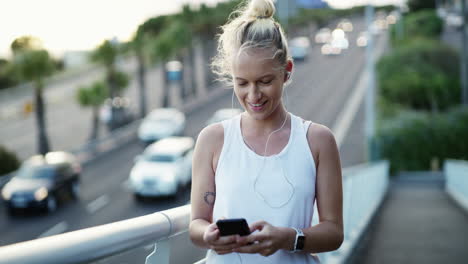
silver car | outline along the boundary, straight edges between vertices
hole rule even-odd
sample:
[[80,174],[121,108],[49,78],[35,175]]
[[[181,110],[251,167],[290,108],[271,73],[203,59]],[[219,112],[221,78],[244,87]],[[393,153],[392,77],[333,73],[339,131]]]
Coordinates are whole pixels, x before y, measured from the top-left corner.
[[135,157],[135,164],[131,170],[129,179],[131,188],[132,188],[136,198],[147,197],[170,196],[176,196],[180,188],[189,184],[191,180],[192,158],[194,144],[194,140],[190,137],[170,137],[161,140],[150,145],[144,150],[143,154]]
[[168,137],[173,136],[179,136],[183,135],[184,130],[186,121],[184,113],[174,108],[160,108],[152,111],[146,116],[140,125],[138,131],[138,136],[141,141],[147,143],[151,143],[158,140]]
[[236,108],[223,108],[218,110],[207,120],[206,125],[209,125],[215,123],[220,122],[227,119],[231,118],[243,112],[241,111],[243,110]]

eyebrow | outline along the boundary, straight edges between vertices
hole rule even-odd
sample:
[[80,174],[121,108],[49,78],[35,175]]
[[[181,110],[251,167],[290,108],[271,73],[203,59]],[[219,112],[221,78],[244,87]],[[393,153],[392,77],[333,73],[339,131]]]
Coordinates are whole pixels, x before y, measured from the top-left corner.
[[[257,79],[259,80],[269,77],[274,77],[274,74],[268,74],[264,75]],[[239,77],[234,78],[237,80],[246,80],[246,79]]]

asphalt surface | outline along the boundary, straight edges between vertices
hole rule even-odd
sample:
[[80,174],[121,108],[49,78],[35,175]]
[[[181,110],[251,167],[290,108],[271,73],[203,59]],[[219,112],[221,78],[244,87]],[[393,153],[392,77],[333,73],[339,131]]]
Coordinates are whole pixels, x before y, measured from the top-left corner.
[[455,203],[444,190],[443,174],[436,177],[421,175],[414,177],[402,175],[391,182],[388,194],[375,218],[369,226],[368,231],[363,238],[350,263],[362,264],[373,263],[399,263],[403,264],[424,263],[430,264],[441,263],[447,263],[462,264],[467,263],[468,257],[467,247],[468,243],[468,214]]
[[[134,157],[142,152],[143,146],[135,139],[91,161],[84,166],[79,200],[75,201],[68,199],[52,214],[34,214],[26,213],[13,217],[7,216],[5,208],[0,208],[0,246],[37,238],[40,236],[71,231],[139,216],[185,204],[189,201],[189,190],[184,191],[174,199],[154,199],[136,203],[127,181]],[[306,119],[332,127],[342,109],[353,90],[357,79],[361,74],[365,59],[365,51],[354,46],[358,30],[363,27],[362,21],[355,21],[355,31],[349,35],[350,49],[338,56],[322,56],[318,46],[312,46],[309,57],[306,62],[297,62],[292,84],[287,88],[286,106],[289,111]],[[85,124],[90,123],[91,118],[88,112],[68,103],[61,110],[57,102],[57,108],[49,107],[49,125],[52,120],[56,127],[49,127],[51,138],[56,136],[65,142],[80,141],[89,134]],[[361,105],[340,149],[343,167],[349,166],[364,162],[364,140],[362,128],[364,119],[363,106]],[[192,109],[187,114],[186,135],[196,137],[214,111],[220,108],[231,107],[232,92],[224,89],[217,97]],[[2,138],[15,140],[16,137],[33,137],[30,129],[21,126],[19,121],[10,120],[9,126],[19,126],[12,132],[6,132],[2,124]],[[156,87],[160,72],[154,70],[148,75],[151,87]],[[135,254],[142,258],[147,255],[151,246],[129,255],[128,258],[137,261]],[[149,93],[149,100],[157,101],[161,98],[156,96],[159,92],[155,89]],[[31,148],[31,142],[22,144],[24,148]],[[55,137],[53,142],[60,142]],[[177,98],[172,103],[177,104]],[[71,125],[70,120],[76,121]],[[234,100],[234,106],[238,106]]]

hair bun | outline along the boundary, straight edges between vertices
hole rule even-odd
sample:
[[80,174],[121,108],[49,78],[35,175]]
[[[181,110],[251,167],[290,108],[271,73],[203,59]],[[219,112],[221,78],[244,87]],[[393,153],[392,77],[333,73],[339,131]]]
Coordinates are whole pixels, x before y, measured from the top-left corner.
[[248,6],[246,11],[246,15],[252,18],[261,19],[272,18],[275,13],[275,7],[272,1],[273,0],[251,0]]

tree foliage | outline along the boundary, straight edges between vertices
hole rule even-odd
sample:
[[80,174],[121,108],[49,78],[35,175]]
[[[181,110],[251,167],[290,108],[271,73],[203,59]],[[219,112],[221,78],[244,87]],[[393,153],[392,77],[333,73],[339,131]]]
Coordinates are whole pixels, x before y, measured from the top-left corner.
[[12,152],[6,149],[4,146],[0,145],[0,176],[7,174],[18,169],[20,165],[20,162],[17,156]]
[[420,110],[444,110],[457,104],[460,100],[459,69],[459,63],[453,63],[459,60],[458,55],[453,49],[437,41],[426,39],[416,39],[407,45],[397,48],[389,55],[382,57],[377,66],[378,76],[381,95],[384,99],[411,109]]
[[80,87],[79,88],[76,95],[77,101],[78,101],[80,105],[87,107],[94,107],[102,105],[107,97],[108,97],[108,89],[105,83],[101,81],[97,81],[88,86],[84,86]]
[[403,45],[407,42],[412,40],[412,39],[421,37],[428,38],[438,38],[442,32],[443,28],[443,22],[441,18],[439,18],[435,11],[436,10],[428,9],[410,13],[403,17],[403,38],[398,40],[396,33],[396,27],[399,25],[392,25],[390,31],[391,35],[391,39],[393,46]]
[[411,12],[414,12],[426,9],[435,9],[436,7],[436,0],[408,0],[407,5]]
[[440,161],[447,159],[457,159],[468,160],[468,141],[464,140],[468,132],[468,107],[458,107],[443,113],[434,114],[422,112],[405,112],[387,121],[381,126],[377,132],[377,143],[379,147],[381,157],[390,160],[392,174],[405,170],[431,170],[431,160],[436,159]]

